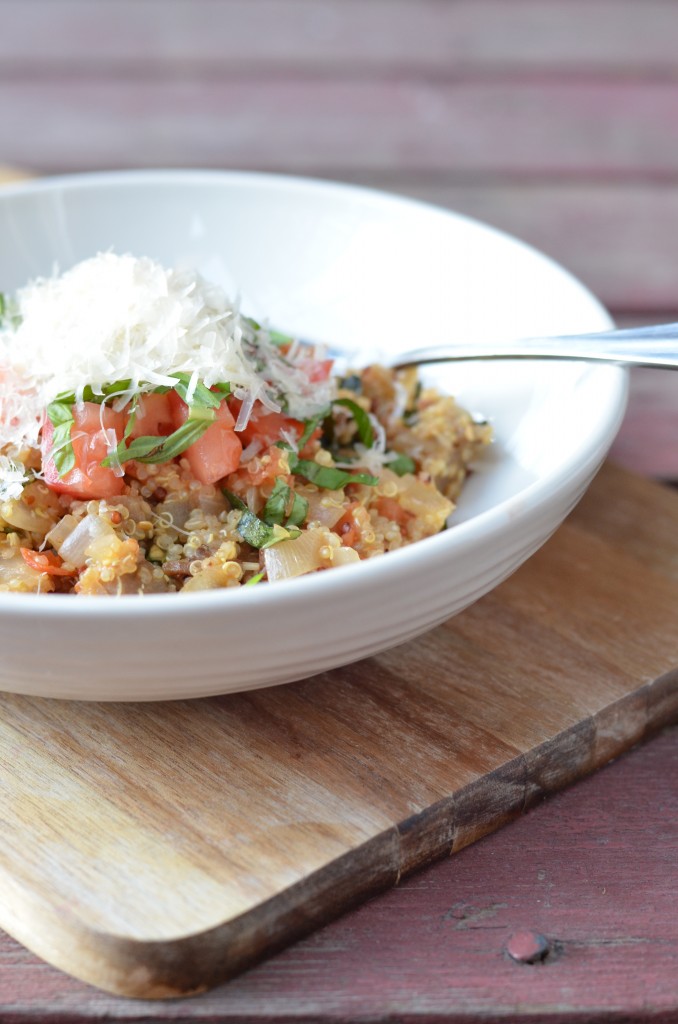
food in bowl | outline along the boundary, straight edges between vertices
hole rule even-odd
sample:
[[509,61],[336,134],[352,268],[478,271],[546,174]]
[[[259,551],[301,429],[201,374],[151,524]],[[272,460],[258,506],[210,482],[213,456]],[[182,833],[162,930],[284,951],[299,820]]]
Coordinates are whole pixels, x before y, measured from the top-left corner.
[[393,371],[376,364],[338,377],[322,351],[274,331],[241,314],[221,290],[191,270],[168,270],[151,259],[105,252],[81,262],[62,275],[34,280],[0,304],[0,591],[113,595],[208,590],[271,582],[369,559],[443,530],[474,459],[491,438],[491,428],[462,409],[453,398],[421,385],[414,370]]

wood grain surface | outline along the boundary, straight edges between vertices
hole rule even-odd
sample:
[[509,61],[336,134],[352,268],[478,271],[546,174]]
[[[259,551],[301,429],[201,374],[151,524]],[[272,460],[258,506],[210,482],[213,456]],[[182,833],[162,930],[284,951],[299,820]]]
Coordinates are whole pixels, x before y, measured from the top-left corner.
[[0,778],[4,823],[0,838],[1,925],[49,962],[108,991],[154,999],[207,989],[431,860],[462,849],[552,792],[599,766],[678,716],[678,653],[674,609],[678,593],[677,495],[608,466],[572,519],[512,579],[466,612],[415,642],[370,660],[293,685],[224,698],[160,705],[96,705],[3,696],[0,726]]
[[[0,934],[0,1018],[4,1023],[72,1024],[117,1020],[132,1024],[164,1021],[215,1024],[334,1024],[357,1021],[361,1024],[535,1024],[675,1024],[678,1005],[678,917],[675,912],[678,835],[678,729],[673,727],[548,800],[477,843],[402,880],[400,884],[227,983],[192,999],[143,1001],[111,996],[80,982],[41,961],[10,937]],[[550,947],[545,959],[532,964],[516,962],[506,952],[516,932],[526,930],[545,936]]]

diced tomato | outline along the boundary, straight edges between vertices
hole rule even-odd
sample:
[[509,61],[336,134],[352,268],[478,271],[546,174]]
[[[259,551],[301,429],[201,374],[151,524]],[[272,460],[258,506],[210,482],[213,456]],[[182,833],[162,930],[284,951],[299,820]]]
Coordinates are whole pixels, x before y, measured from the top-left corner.
[[294,437],[295,441],[299,439],[304,429],[303,423],[281,413],[269,412],[258,412],[255,408],[244,430],[240,432],[243,440],[248,444],[257,439],[264,447],[268,447],[285,438],[286,435]]
[[404,527],[410,522],[413,516],[402,507],[395,498],[380,496],[376,502],[377,511],[380,515],[397,523],[399,526]]
[[143,436],[168,436],[174,431],[174,419],[169,398],[169,393],[153,393],[144,396],[140,399],[133,427],[129,436],[133,439]]
[[100,465],[108,453],[109,443],[101,428],[113,429],[118,441],[122,438],[125,422],[125,415],[94,403],[85,402],[82,406],[73,408],[74,424],[71,430],[71,441],[75,456],[75,466],[61,478],[51,456],[54,427],[46,416],[42,431],[41,444],[44,481],[54,491],[67,494],[83,500],[110,497],[121,494],[125,486],[123,478],[116,475],[112,469]]
[[355,514],[361,507],[358,502],[352,502],[347,508],[342,516],[333,527],[333,531],[337,533],[340,537],[344,546],[353,547],[360,538],[360,528],[355,518]]
[[331,373],[334,363],[334,359],[325,359],[303,358],[295,361],[295,365],[303,369],[310,382],[315,383],[327,380]]
[[[235,421],[229,409],[227,402],[223,399],[216,413],[216,421],[210,425],[202,436],[188,448],[184,454],[196,479],[205,484],[214,483],[233,472],[239,466],[242,447],[240,437],[234,431]],[[188,405],[172,390],[168,395],[173,417],[175,429],[182,425],[188,417]]]
[[24,547],[20,547],[20,554],[28,566],[40,572],[56,576],[71,576],[77,574],[77,569],[64,567],[62,559],[54,553],[50,551],[38,552]]
[[[242,439],[245,446],[256,440],[260,443],[262,448],[267,448],[290,436],[296,441],[300,438],[304,430],[304,423],[284,414],[266,410],[258,401],[254,406],[247,424],[238,434]],[[238,399],[231,398],[228,403],[233,414],[237,417],[241,404]]]

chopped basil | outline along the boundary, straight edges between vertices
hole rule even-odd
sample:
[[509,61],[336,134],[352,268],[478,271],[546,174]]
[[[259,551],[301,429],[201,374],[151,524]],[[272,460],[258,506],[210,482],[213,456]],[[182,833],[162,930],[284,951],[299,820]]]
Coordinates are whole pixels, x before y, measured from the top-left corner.
[[242,514],[237,526],[237,530],[244,540],[253,547],[259,549],[270,543],[273,539],[274,533],[273,527],[265,523],[252,512],[246,510]]
[[287,334],[277,330],[265,327],[252,317],[243,317],[244,321],[252,328],[255,333],[262,332],[267,335],[271,343],[279,347],[290,344],[294,341],[293,337]]
[[378,478],[369,474],[360,472],[353,473],[334,467],[326,467],[310,460],[303,460],[290,456],[290,469],[292,473],[300,476],[319,487],[331,490],[338,490],[351,483],[366,484],[374,487],[378,482]]
[[[216,412],[222,401],[220,394],[212,391],[203,383],[198,380],[188,405],[188,419],[169,436],[142,436],[127,443],[136,413],[136,405],[133,405],[130,417],[123,438],[118,445],[115,452],[102,461],[102,465],[107,467],[133,460],[143,463],[161,463],[169,461],[186,451],[193,443],[199,439],[216,419]],[[174,389],[181,399],[186,402],[192,375],[186,372],[179,372],[173,375],[178,380]],[[229,384],[220,384],[218,389],[230,388]],[[163,394],[170,389],[163,388],[155,389]],[[108,385],[105,390],[109,392],[114,385]],[[120,385],[126,382],[116,382]]]
[[238,496],[223,487],[222,492],[229,502],[232,508],[242,513],[236,527],[239,534],[248,544],[257,549],[269,546],[274,542],[275,532],[273,526],[258,518]]
[[374,431],[368,413],[352,399],[346,398],[335,399],[333,404],[342,406],[348,409],[351,413],[355,422],[358,434],[360,440],[367,448],[371,448],[374,444]]
[[398,454],[396,458],[386,463],[386,467],[390,469],[399,476],[402,476],[409,473],[414,473],[416,469],[416,465],[413,459],[404,454]]
[[313,417],[304,421],[304,429],[297,443],[298,450],[302,450],[312,435],[329,413],[329,408]]
[[332,490],[337,490],[350,483],[358,483],[373,486],[378,483],[378,478],[370,474],[360,472],[356,473],[349,472],[335,467],[325,467],[311,460],[300,459],[295,451],[285,442],[277,442],[276,446],[287,452],[290,472],[305,479],[319,487]]
[[287,539],[293,539],[299,536],[301,531],[297,529],[289,530],[278,524],[270,525],[262,521],[252,512],[247,510],[242,513],[237,529],[245,541],[253,547],[259,549],[265,549]]
[[236,510],[244,511],[248,510],[246,504],[236,495],[225,488],[222,488],[222,492],[229,502],[232,508]]
[[[99,393],[95,393],[89,384],[83,389],[82,396],[82,401],[98,404],[102,404],[106,399],[114,395],[122,394],[130,389],[131,383],[131,379],[124,379],[115,381],[102,387]],[[75,392],[63,392],[58,395],[54,401],[71,406],[75,405],[77,400]]]
[[3,319],[6,311],[6,301],[4,293],[0,292],[0,323]]
[[308,512],[308,501],[301,496],[293,492],[293,501],[291,509],[287,519],[286,526],[300,527],[305,522]]
[[139,402],[139,396],[136,394],[132,400],[130,411],[126,425],[123,434],[123,439],[126,440],[130,435],[135,425]]
[[50,454],[59,477],[65,476],[75,465],[75,454],[71,439],[71,429],[75,423],[72,409],[72,405],[56,400],[47,406],[47,415],[54,428],[52,439],[52,446]]
[[264,507],[262,515],[263,520],[270,525],[274,523],[282,524],[286,515],[287,506],[289,502],[291,491],[290,487],[286,484],[282,478],[278,477],[276,481],[272,492]]
[[305,520],[308,512],[308,501],[293,491],[280,476],[276,481],[272,492],[263,510],[262,517],[265,522],[270,525],[276,524],[295,527],[301,526]]
[[133,460],[143,463],[161,463],[169,461],[182,453],[203,435],[213,421],[203,416],[195,420],[190,417],[185,423],[169,436],[144,436],[136,438],[128,445],[125,438],[118,444],[115,453],[104,458],[102,465],[108,467],[115,464]]
[[260,582],[264,577],[265,573],[262,571],[255,575],[245,582],[244,586],[249,586],[254,585]]
[[188,389],[193,375],[184,371],[171,374],[178,382],[174,389],[182,400],[187,403],[191,407],[213,409],[217,409],[222,401],[221,397],[213,392],[203,383],[198,381],[194,389],[190,402],[187,398]]
[[276,330],[269,330],[268,333],[272,343],[277,346],[281,346],[290,344],[294,341],[293,337]]
[[245,541],[253,547],[260,549],[269,547],[284,540],[293,539],[301,534],[299,528],[306,517],[308,506],[306,500],[297,495],[293,496],[291,512],[287,516],[287,511],[293,492],[282,478],[277,478],[272,494],[265,506],[261,518],[249,510],[243,501],[236,495],[224,488],[221,490],[233,508],[243,512],[236,528]]

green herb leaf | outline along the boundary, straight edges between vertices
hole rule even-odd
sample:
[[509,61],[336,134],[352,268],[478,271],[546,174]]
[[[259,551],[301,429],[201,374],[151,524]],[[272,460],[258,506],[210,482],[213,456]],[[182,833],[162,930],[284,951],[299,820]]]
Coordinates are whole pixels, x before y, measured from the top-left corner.
[[6,310],[6,301],[4,293],[0,292],[0,321],[2,321],[4,317]]
[[[241,537],[251,546],[258,549],[267,548],[285,540],[292,539],[300,535],[301,531],[296,528],[297,524],[291,521],[293,516],[289,518],[285,528],[278,522],[266,522],[248,509],[244,502],[236,495],[222,487],[222,492],[230,503],[232,508],[243,512],[236,528]],[[282,479],[279,487],[277,480],[273,491],[278,495],[282,494],[283,487],[289,489]],[[275,498],[274,507],[279,503],[279,497]]]
[[294,341],[293,337],[276,330],[269,330],[268,332],[271,342],[277,346],[281,346],[292,343]]
[[[100,393],[95,393],[89,384],[83,389],[82,400],[88,402],[98,404],[102,404],[105,400],[111,396],[123,393],[129,389],[131,385],[131,379],[118,380],[103,386]],[[67,404],[71,406],[76,404],[76,396],[74,392],[63,392],[58,395],[54,401]]]
[[74,418],[72,409],[73,403],[69,404],[56,400],[47,406],[47,414],[52,424],[55,428],[67,424],[70,428],[74,422]]
[[248,510],[243,513],[236,528],[245,541],[253,547],[259,549],[265,549],[285,540],[297,538],[301,532],[297,529],[289,530],[277,524],[271,525],[266,524],[253,513]]
[[273,527],[265,523],[254,514],[247,510],[242,513],[241,518],[237,526],[237,531],[249,545],[255,548],[261,548],[272,541],[274,536],[274,531]]
[[48,417],[54,428],[50,455],[60,479],[75,467],[75,454],[71,439],[71,429],[75,422],[71,405],[57,401],[48,404],[46,412]]
[[195,388],[190,403],[186,398],[192,375],[187,372],[179,372],[171,374],[178,382],[174,389],[184,401],[192,408],[199,408],[218,409],[221,403],[221,397],[213,392],[203,383],[198,381]]
[[347,398],[340,398],[335,400],[333,404],[342,406],[348,409],[351,413],[354,419],[360,440],[366,447],[371,448],[374,444],[374,431],[368,413],[359,405],[354,400]]
[[283,524],[286,514],[287,507],[290,499],[291,489],[282,478],[278,477],[275,482],[273,490],[263,509],[262,518],[268,525],[273,525],[274,523]]
[[254,585],[260,582],[264,577],[265,573],[262,571],[255,575],[245,582],[244,586],[249,586]]
[[293,492],[293,499],[292,508],[286,522],[286,527],[301,527],[306,520],[308,514],[309,502],[301,496]]
[[319,413],[313,417],[303,421],[304,425],[304,429],[299,439],[297,447],[300,452],[315,431],[327,416],[330,412],[329,408]]
[[[270,525],[276,524],[295,527],[301,526],[305,520],[308,510],[308,501],[301,496],[294,493],[280,476],[276,481],[272,492],[263,510],[262,515],[264,522]],[[290,500],[293,505],[290,510]]]
[[404,454],[400,453],[395,459],[386,463],[385,465],[399,476],[402,476],[409,473],[414,473],[416,470],[416,465],[413,459]]
[[290,464],[291,472],[304,478],[319,487],[334,490],[338,490],[351,483],[357,483],[373,486],[378,483],[378,478],[363,472],[353,473],[334,467],[325,467],[311,460],[291,459]]
[[284,541],[295,539],[301,535],[301,530],[296,528],[291,528],[285,527],[275,524],[272,528],[273,532],[273,536],[261,546],[264,550]]
[[248,506],[236,495],[225,488],[222,488],[222,492],[229,502],[232,508],[237,510],[246,511]]
[[115,456],[109,455],[102,462],[103,466],[109,467],[117,462],[122,463],[133,460],[143,463],[161,463],[169,461],[182,453],[201,437],[210,425],[210,420],[193,420],[189,418],[185,423],[169,436],[144,436],[134,439],[128,446],[124,438],[117,446]]
[[123,438],[125,440],[129,437],[134,427],[136,420],[139,402],[139,396],[135,395],[131,404],[127,422],[124,429]]

